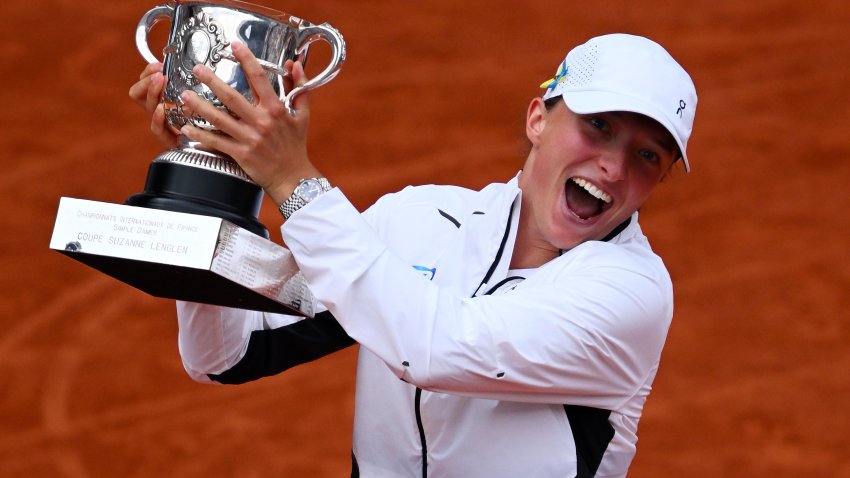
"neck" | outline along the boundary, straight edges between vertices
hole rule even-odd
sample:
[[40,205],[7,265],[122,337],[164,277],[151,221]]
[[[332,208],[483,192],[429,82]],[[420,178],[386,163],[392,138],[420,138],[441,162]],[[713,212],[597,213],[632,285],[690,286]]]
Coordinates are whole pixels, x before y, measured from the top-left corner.
[[527,208],[521,208],[517,235],[514,246],[510,266],[511,269],[527,269],[536,268],[555,258],[559,255],[560,251],[556,248],[544,241],[534,240],[534,236],[530,233],[532,225],[530,220],[531,215]]
[[539,267],[555,258],[559,255],[559,251],[543,247],[539,247],[535,245],[522,246],[519,240],[515,243],[514,251],[510,265],[510,269],[531,269]]

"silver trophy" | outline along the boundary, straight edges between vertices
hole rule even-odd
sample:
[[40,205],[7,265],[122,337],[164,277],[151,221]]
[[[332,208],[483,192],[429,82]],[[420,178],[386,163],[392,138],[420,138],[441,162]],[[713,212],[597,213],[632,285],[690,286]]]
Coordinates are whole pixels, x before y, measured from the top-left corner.
[[[149,166],[144,192],[131,196],[123,205],[68,197],[61,198],[50,244],[50,248],[154,296],[233,307],[312,316],[317,304],[288,249],[268,239],[268,231],[258,220],[263,192],[230,157],[180,136],[180,146],[159,155]],[[221,79],[251,101],[253,96],[246,76],[230,50],[231,42],[240,41],[252,51],[266,71],[269,82],[292,115],[292,100],[300,93],[320,86],[334,78],[345,58],[345,45],[339,33],[327,24],[315,25],[293,16],[236,0],[175,1],[153,8],[141,18],[136,31],[136,44],[143,57],[150,62],[157,61],[146,40],[155,23],[165,20],[172,22],[164,53],[164,72],[168,78],[161,100],[166,105],[168,125],[176,134],[185,123],[224,135],[204,119],[191,114],[181,105],[180,94],[189,89],[223,110],[228,111],[217,97],[191,73],[195,64],[205,64]],[[318,40],[326,41],[332,49],[331,61],[319,74],[289,92],[283,67],[286,60],[305,61],[309,45]]]
[[[197,80],[191,72],[196,64],[205,64],[223,81],[252,102],[252,92],[246,76],[230,50],[231,41],[239,41],[251,50],[266,71],[269,81],[290,114],[296,114],[291,104],[297,95],[325,84],[335,77],[345,59],[345,43],[338,31],[328,24],[315,25],[300,18],[264,7],[236,0],[185,1],[177,0],[152,9],[143,15],[136,30],[136,45],[143,58],[149,62],[161,61],[150,51],[147,35],[157,22],[168,19],[172,24],[164,52],[163,69],[167,80],[161,100],[165,105],[168,125],[176,134],[186,124],[223,134],[203,118],[185,112],[179,95],[190,89],[222,110],[228,110],[209,88]],[[258,219],[263,193],[261,188],[251,180],[232,158],[223,153],[204,148],[180,134],[180,146],[157,156],[149,167],[144,192],[130,197],[125,203],[129,205],[219,217],[266,238],[269,232]],[[288,59],[306,62],[309,45],[318,40],[326,41],[332,49],[330,62],[325,69],[302,85],[286,92],[283,65]]]

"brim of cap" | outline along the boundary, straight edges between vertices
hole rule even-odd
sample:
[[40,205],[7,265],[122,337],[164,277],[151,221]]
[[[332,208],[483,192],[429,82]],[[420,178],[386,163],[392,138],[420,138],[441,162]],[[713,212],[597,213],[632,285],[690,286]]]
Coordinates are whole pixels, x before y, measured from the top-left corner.
[[605,112],[621,111],[637,113],[651,118],[663,126],[671,135],[677,144],[683,160],[685,171],[690,173],[690,168],[687,156],[686,149],[673,125],[665,115],[651,104],[636,97],[608,92],[590,91],[567,91],[562,93],[563,100],[568,108],[576,114],[589,114]]

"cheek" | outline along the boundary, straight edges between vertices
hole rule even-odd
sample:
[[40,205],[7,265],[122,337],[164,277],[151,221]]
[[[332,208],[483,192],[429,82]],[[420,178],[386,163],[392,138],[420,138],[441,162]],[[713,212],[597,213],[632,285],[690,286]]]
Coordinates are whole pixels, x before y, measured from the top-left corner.
[[570,162],[569,158],[575,155],[576,149],[562,139],[556,142],[552,141],[548,142],[540,149],[537,164],[537,179],[542,182],[546,182],[550,183],[559,179]]
[[651,194],[659,183],[660,179],[657,174],[652,174],[638,175],[633,178],[630,188],[630,201],[636,209],[643,205],[646,200]]
[[523,172],[520,182],[526,186],[525,190],[536,193],[547,188],[547,178],[551,177],[552,173],[552,160],[545,149],[538,149],[532,159],[526,163]]

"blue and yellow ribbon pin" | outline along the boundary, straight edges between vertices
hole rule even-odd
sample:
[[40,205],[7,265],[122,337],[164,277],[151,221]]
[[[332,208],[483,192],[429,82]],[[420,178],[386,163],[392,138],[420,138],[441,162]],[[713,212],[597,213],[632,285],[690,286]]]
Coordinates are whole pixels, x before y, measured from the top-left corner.
[[568,68],[564,60],[560,65],[558,69],[555,77],[546,81],[540,85],[540,88],[547,89],[553,88],[557,84],[562,82],[566,79],[568,72]]

